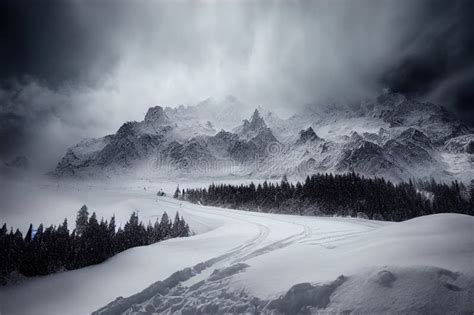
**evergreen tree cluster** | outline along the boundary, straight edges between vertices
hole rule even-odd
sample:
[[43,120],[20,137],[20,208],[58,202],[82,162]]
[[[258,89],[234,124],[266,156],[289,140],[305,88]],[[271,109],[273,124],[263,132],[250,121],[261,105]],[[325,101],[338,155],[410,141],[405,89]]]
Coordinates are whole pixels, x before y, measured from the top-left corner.
[[138,215],[134,212],[124,226],[117,229],[114,216],[108,221],[102,218],[99,223],[95,212],[89,216],[88,208],[84,205],[77,213],[75,229],[70,233],[67,220],[58,226],[52,226],[45,228],[41,223],[35,231],[31,223],[24,238],[19,229],[14,232],[12,227],[9,233],[6,223],[0,230],[0,284],[6,284],[13,273],[18,273],[27,277],[45,275],[64,270],[72,270],[99,263],[120,252],[133,247],[152,244],[170,238],[190,236],[190,228],[183,218],[177,212],[173,222],[165,211],[160,220],[156,220],[153,225],[150,221],[146,227],[138,220]]
[[285,176],[280,183],[270,183],[266,181],[257,185],[253,183],[246,185],[211,185],[206,189],[189,189],[175,192],[175,198],[205,205],[219,206],[237,209],[268,212],[315,215],[329,215],[360,216],[378,220],[401,221],[424,215],[439,213],[458,213],[474,215],[474,182],[468,187],[456,181],[449,184],[437,183],[433,180],[429,181],[412,181],[395,184],[382,178],[367,178],[354,173],[340,175],[326,174],[319,174],[308,176],[304,182],[289,183]]

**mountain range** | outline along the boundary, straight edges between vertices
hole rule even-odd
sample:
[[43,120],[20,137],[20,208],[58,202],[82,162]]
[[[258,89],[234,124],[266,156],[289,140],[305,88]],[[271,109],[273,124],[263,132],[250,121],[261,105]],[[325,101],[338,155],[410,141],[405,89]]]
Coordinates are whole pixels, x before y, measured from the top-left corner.
[[401,94],[387,93],[373,99],[351,104],[330,104],[326,106],[308,106],[289,118],[284,119],[260,106],[251,113],[245,110],[249,107],[234,96],[229,96],[222,100],[208,99],[193,106],[179,106],[175,108],[157,106],[149,108],[143,121],[126,122],[113,134],[94,139],[85,139],[69,149],[51,174],[58,177],[99,178],[126,175],[136,175],[149,177],[184,176],[249,176],[257,178],[277,178],[284,174],[298,176],[319,172],[339,173],[352,171],[369,176],[383,176],[396,181],[412,178],[430,178],[467,181],[473,178],[474,140],[473,130],[461,123],[441,106],[410,99]]

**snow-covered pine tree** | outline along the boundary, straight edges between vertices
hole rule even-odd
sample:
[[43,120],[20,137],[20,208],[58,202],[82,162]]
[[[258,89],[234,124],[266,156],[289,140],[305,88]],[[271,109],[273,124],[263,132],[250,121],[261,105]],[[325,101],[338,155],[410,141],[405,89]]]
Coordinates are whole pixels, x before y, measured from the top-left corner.
[[181,194],[181,192],[179,188],[179,185],[178,185],[175,192],[173,196],[174,199],[179,199]]
[[89,214],[88,209],[86,205],[83,205],[78,212],[76,218],[76,235],[80,237],[83,234],[87,227],[89,219]]
[[167,213],[165,212],[164,212],[161,218],[161,220],[159,226],[160,235],[159,239],[162,240],[171,237],[171,232],[172,224]]
[[179,216],[179,212],[176,212],[174,220],[172,225],[171,232],[171,237],[178,237],[181,235],[182,229],[181,220]]
[[154,228],[151,222],[152,221],[149,221],[146,228],[147,244],[151,244],[155,242],[154,235]]
[[157,242],[161,240],[160,237],[161,237],[160,228],[160,222],[158,218],[157,218],[153,226],[153,243]]

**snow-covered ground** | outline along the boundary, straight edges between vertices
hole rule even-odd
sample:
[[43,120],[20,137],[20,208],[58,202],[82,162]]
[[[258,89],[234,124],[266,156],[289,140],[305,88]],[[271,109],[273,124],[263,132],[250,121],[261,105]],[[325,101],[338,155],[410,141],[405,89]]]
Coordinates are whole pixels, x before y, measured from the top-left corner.
[[[385,313],[444,314],[471,314],[474,309],[474,217],[454,214],[442,214],[423,217],[400,223],[391,223],[348,218],[329,218],[266,214],[207,207],[155,196],[156,190],[161,188],[170,193],[176,188],[176,183],[136,183],[117,185],[86,185],[72,184],[57,186],[50,184],[33,189],[25,184],[23,198],[11,195],[17,202],[7,200],[2,206],[2,220],[14,225],[26,225],[30,222],[59,223],[66,215],[72,224],[76,210],[85,203],[100,216],[108,217],[115,212],[119,222],[125,222],[132,211],[139,210],[141,220],[153,219],[166,211],[172,215],[178,210],[198,235],[187,238],[174,239],[143,247],[134,248],[121,253],[101,264],[81,269],[27,280],[18,284],[0,288],[0,314],[87,314],[101,308],[100,314],[139,313],[145,314],[180,312],[184,314],[227,312],[238,313],[260,311],[293,314],[303,310],[361,314]],[[16,210],[28,206],[24,213]],[[104,307],[120,296],[124,297]]]

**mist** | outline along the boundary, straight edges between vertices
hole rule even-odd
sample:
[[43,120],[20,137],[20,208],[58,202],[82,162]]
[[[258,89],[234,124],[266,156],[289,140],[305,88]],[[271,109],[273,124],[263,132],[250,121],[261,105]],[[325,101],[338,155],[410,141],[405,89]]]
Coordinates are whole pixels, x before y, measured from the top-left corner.
[[95,137],[114,132],[125,121],[142,119],[148,107],[156,105],[167,106],[192,105],[210,96],[220,98],[232,93],[251,107],[264,106],[283,116],[292,114],[307,104],[323,104],[330,101],[356,100],[377,95],[386,90],[401,92],[420,99],[442,103],[470,124],[474,124],[471,87],[474,80],[474,46],[470,19],[474,11],[472,1],[289,1],[178,1],[64,1],[54,0],[32,1],[9,1],[1,3],[0,104],[0,157],[26,154],[42,169],[51,168],[68,147],[85,137]]

